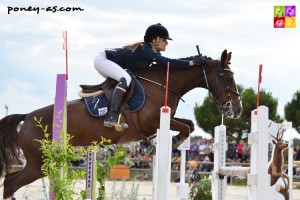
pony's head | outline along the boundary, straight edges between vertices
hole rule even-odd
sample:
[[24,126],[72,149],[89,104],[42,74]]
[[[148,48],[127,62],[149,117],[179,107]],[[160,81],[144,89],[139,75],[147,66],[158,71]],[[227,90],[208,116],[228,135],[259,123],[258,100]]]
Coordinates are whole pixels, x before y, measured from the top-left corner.
[[[237,86],[234,79],[234,75],[233,71],[229,67],[230,62],[232,53],[227,53],[227,50],[223,50],[221,57],[221,60],[207,60],[207,64],[210,73],[207,73],[207,77],[206,81],[209,92],[213,95],[217,105],[221,112],[231,118],[238,118],[242,112],[242,108],[241,97],[237,89]],[[208,68],[205,65],[204,68]],[[207,81],[208,79],[213,81]],[[206,73],[205,71],[204,69],[204,73]]]

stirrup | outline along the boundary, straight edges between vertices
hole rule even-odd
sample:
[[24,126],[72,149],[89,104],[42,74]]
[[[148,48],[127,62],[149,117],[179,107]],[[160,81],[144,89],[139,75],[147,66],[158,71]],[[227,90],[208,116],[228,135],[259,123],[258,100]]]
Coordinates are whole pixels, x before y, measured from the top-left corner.
[[128,127],[127,123],[120,122],[122,123],[116,124],[114,126],[115,130],[118,131],[123,131],[123,130],[128,128]]
[[118,119],[117,121],[116,118],[110,117],[110,119],[108,120],[104,119],[104,126],[107,127],[114,127],[116,131],[123,131],[123,130],[128,128],[128,127],[127,123],[120,122],[121,118],[121,114],[119,114]]

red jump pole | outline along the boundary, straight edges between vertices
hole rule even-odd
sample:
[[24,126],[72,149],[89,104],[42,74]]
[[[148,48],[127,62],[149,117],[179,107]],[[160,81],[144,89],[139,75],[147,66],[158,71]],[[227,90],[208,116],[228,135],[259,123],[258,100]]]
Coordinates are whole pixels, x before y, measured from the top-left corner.
[[262,81],[262,69],[263,65],[261,63],[259,66],[259,73],[258,82],[258,86],[257,101],[257,109],[259,107],[260,101],[260,85]]
[[168,99],[168,91],[169,77],[169,68],[170,64],[168,61],[167,66],[167,70],[166,81],[166,85],[165,100],[165,105],[163,109],[162,107],[162,112],[166,113],[169,112],[169,111],[167,107]]
[[254,110],[254,115],[257,115],[257,110],[259,106],[260,102],[260,85],[262,81],[262,66],[264,65],[260,64],[259,66],[259,70],[258,83],[258,85],[257,98],[256,105],[257,107],[255,111]]

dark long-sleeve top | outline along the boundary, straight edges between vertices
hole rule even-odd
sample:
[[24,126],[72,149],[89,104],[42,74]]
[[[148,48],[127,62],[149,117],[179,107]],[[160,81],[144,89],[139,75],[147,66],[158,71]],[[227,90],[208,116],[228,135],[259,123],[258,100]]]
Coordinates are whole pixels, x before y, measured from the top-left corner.
[[133,70],[137,68],[145,68],[149,67],[151,63],[156,62],[154,63],[166,64],[170,61],[170,67],[174,67],[189,68],[189,60],[185,60],[173,59],[162,56],[160,53],[155,51],[148,43],[144,43],[144,44],[140,46],[133,52],[131,50],[124,48],[118,48],[109,50],[105,50],[107,59],[111,60],[125,69],[129,69]]

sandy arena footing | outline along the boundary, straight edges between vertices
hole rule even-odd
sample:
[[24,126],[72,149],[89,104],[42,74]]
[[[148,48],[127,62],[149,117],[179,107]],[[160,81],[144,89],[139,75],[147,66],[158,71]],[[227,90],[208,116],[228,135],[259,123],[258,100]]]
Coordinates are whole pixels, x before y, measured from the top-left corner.
[[[42,178],[32,183],[19,189],[15,194],[16,200],[46,200],[45,191],[43,187],[43,183]],[[152,182],[148,181],[140,182],[126,181],[126,187],[127,191],[130,191],[132,184],[139,185],[138,194],[139,200],[152,200]],[[244,200],[246,193],[246,187],[242,186],[232,186],[228,185],[226,195],[226,200]],[[170,200],[177,200],[176,193],[176,183],[171,183],[170,196]],[[75,186],[75,190],[79,192],[85,188],[85,180],[78,182]],[[109,196],[114,183],[113,181],[106,181],[105,183],[106,187],[106,191]],[[293,200],[300,200],[300,189],[294,189],[293,194]],[[116,186],[117,190],[122,188],[122,181],[117,181]],[[3,192],[3,186],[1,186],[0,191],[1,197]]]

